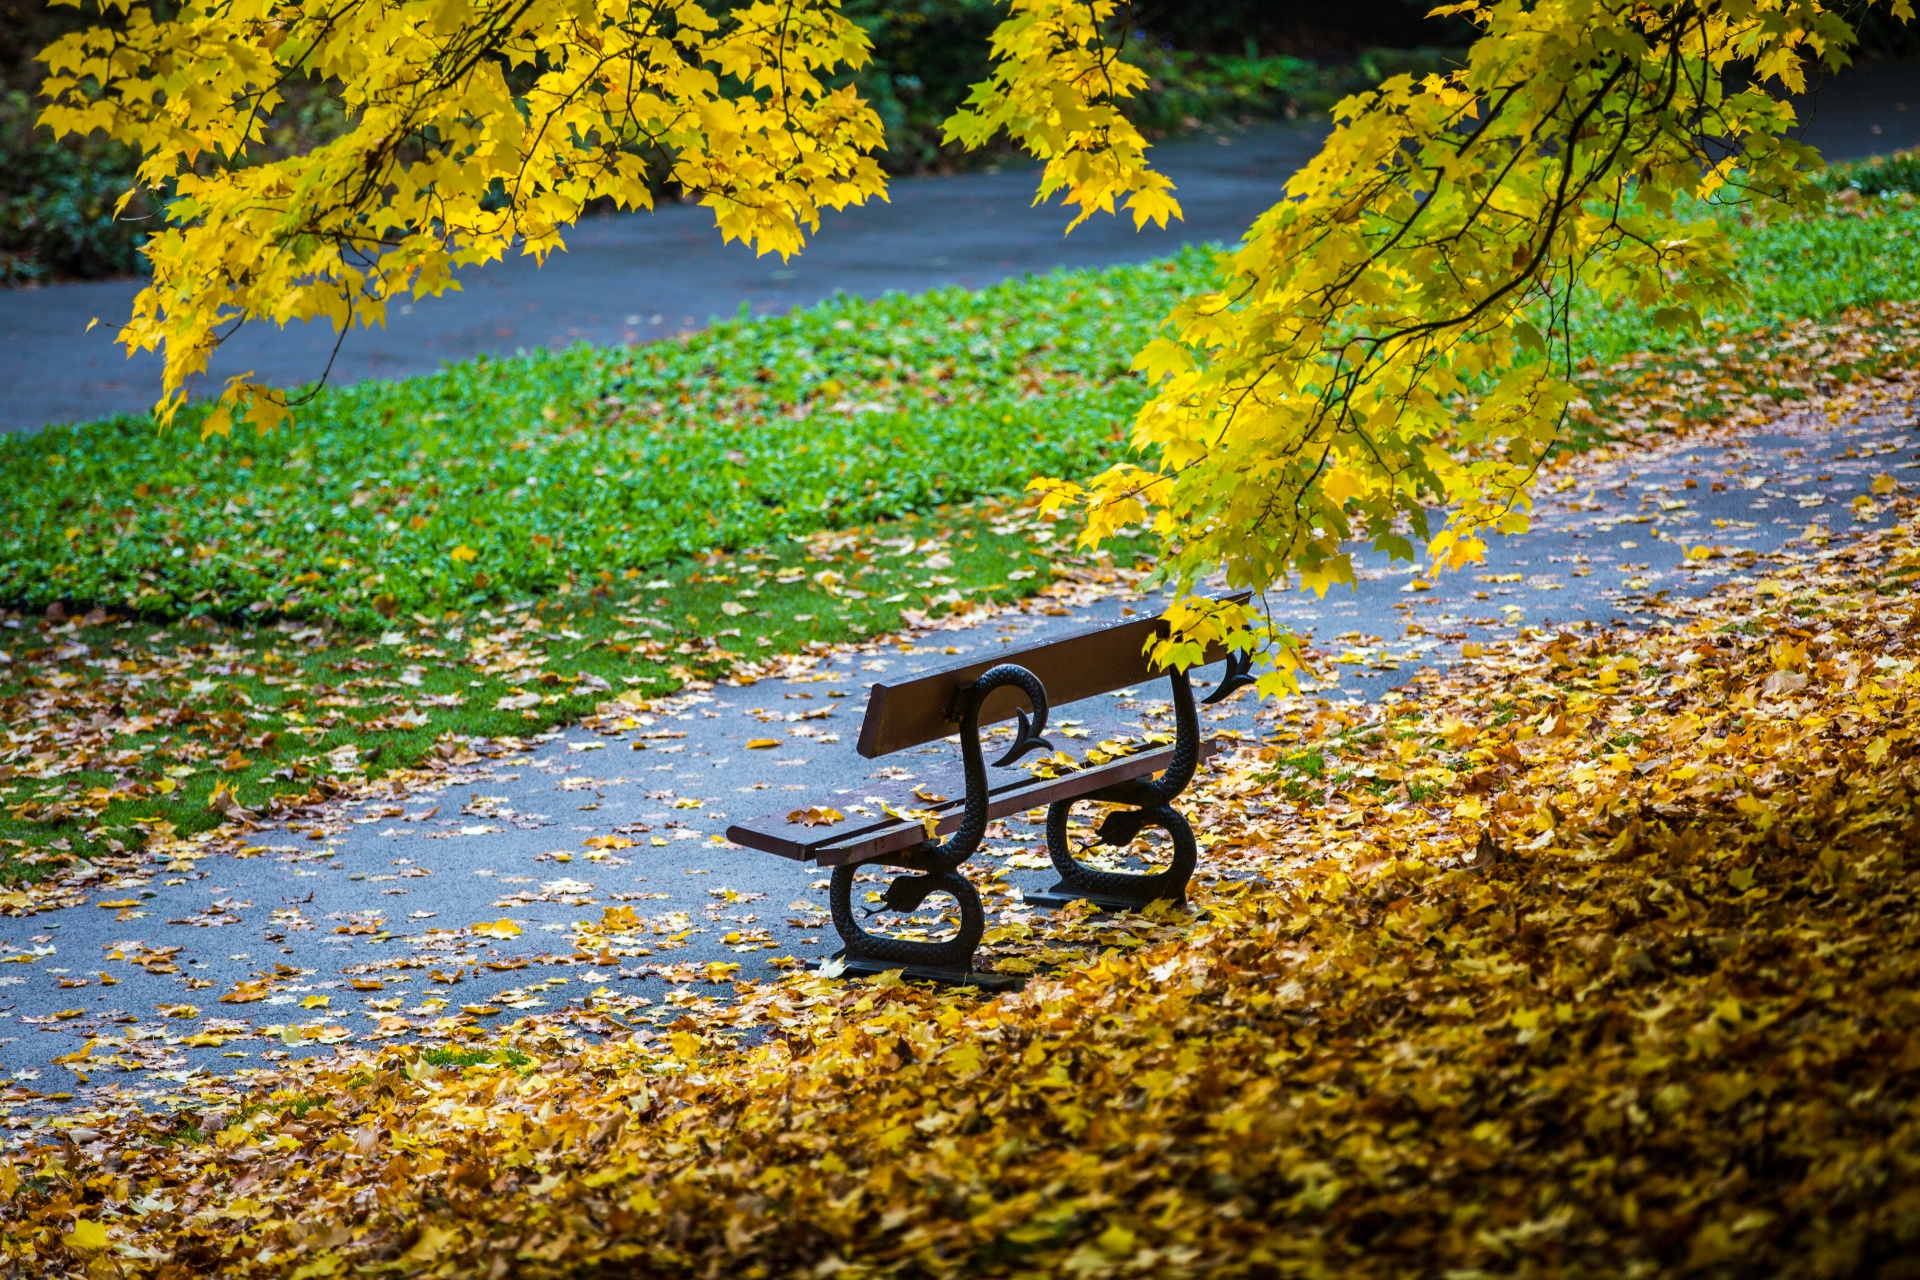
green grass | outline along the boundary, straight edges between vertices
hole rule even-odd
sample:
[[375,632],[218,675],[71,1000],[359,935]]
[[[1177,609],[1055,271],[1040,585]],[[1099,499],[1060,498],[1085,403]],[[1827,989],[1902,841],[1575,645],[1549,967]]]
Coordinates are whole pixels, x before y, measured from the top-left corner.
[[[0,514],[12,541],[0,573],[0,600],[28,608],[102,604],[161,618],[191,614],[323,617],[369,629],[395,616],[488,606],[590,585],[596,573],[648,570],[717,549],[739,549],[1018,489],[1034,473],[1083,474],[1113,455],[1146,391],[1127,364],[1174,300],[1212,280],[1209,255],[1192,249],[1164,262],[1022,279],[992,289],[828,302],[785,318],[731,321],[681,342],[468,361],[434,376],[323,391],[292,429],[198,444],[193,414],[169,434],[127,417],[0,440]],[[1875,203],[1875,213],[1735,228],[1754,299],[1743,313],[1718,317],[1734,329],[1829,314],[1856,303],[1920,296],[1920,213]],[[1583,301],[1575,317],[1580,350],[1602,365],[1638,351],[1678,349],[1694,339],[1655,328],[1641,312]]]
[[681,342],[470,361],[433,376],[325,391],[288,430],[199,444],[193,416],[169,434],[133,417],[0,440],[0,513],[12,540],[0,574],[0,600],[40,609],[57,600],[165,615],[259,611],[376,626],[385,617],[544,595],[605,570],[620,572],[1019,489],[1033,473],[1080,474],[1097,465],[1122,437],[1144,393],[1127,364],[1174,299],[1210,278],[1210,257],[1197,249],[1160,263],[1095,272],[1062,272],[988,289],[829,302],[785,318],[731,321]]
[[1822,185],[1837,195],[1850,190],[1865,198],[1898,198],[1902,196],[1920,196],[1920,148],[1834,165],[1823,176]]
[[460,1069],[483,1064],[495,1064],[514,1069],[525,1067],[534,1061],[529,1055],[509,1048],[485,1050],[457,1050],[444,1048],[433,1050],[423,1055],[424,1060],[432,1065]]
[[[1920,299],[1920,211],[1876,200],[1857,211],[1746,226],[1729,219],[1750,300],[1746,307],[1709,316],[1728,331],[1741,332],[1804,319],[1823,320],[1851,307],[1886,301]],[[1604,303],[1590,295],[1576,300],[1573,320],[1578,354],[1603,366],[1640,352],[1672,352],[1697,343],[1695,334],[1656,327],[1647,313],[1618,303]]]

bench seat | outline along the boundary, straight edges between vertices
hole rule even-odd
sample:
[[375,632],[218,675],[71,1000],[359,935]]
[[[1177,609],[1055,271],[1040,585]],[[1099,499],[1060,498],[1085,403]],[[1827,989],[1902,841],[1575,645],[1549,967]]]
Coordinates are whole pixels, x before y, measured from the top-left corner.
[[[921,844],[927,837],[923,823],[880,814],[870,818],[848,813],[846,823],[810,827],[787,816],[798,811],[792,804],[728,827],[726,838],[739,845],[825,867],[861,863]],[[1009,776],[988,786],[988,817],[998,818],[1052,804],[1058,800],[1085,797],[1109,785],[1161,773],[1172,761],[1175,747],[1164,744],[1051,778],[1036,777],[1021,770],[1004,770]],[[949,835],[961,825],[965,783],[960,768],[945,764],[917,785],[946,799],[930,803],[899,784],[853,791],[832,806],[845,813],[849,797],[899,792],[885,799],[898,810],[925,809],[938,815],[936,835]],[[1218,740],[1206,740],[1200,747],[1203,761],[1219,750]]]

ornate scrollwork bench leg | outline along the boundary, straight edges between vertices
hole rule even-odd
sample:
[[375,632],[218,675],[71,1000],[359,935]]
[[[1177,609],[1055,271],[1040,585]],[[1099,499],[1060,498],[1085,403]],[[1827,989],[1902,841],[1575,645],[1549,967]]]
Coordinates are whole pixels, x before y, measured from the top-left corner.
[[[1084,899],[1110,910],[1138,908],[1160,899],[1184,904],[1187,884],[1197,863],[1197,846],[1189,823],[1171,805],[1162,804],[1112,811],[1100,826],[1099,840],[1112,848],[1130,845],[1143,827],[1152,826],[1168,832],[1174,846],[1172,859],[1166,867],[1155,873],[1111,872],[1089,866],[1077,859],[1070,843],[1067,824],[1073,800],[1050,804],[1047,821],[1047,845],[1059,882],[1044,895],[1028,895],[1028,901],[1043,905],[1063,905],[1069,901]],[[1128,797],[1096,793],[1083,799],[1136,803]]]
[[[1189,785],[1200,760],[1200,742],[1197,711],[1188,673],[1176,670],[1169,675],[1177,724],[1174,756],[1159,778],[1127,782],[1049,805],[1046,832],[1049,855],[1061,880],[1046,893],[1027,895],[1026,901],[1042,906],[1061,906],[1084,899],[1108,910],[1139,908],[1161,899],[1184,904],[1187,885],[1197,862],[1197,848],[1191,827],[1171,803]],[[1081,863],[1070,843],[1068,821],[1075,800],[1098,801],[1130,806],[1109,812],[1097,832],[1100,843],[1117,849],[1131,844],[1146,826],[1158,827],[1171,837],[1174,853],[1168,866],[1154,873],[1111,872]],[[1209,705],[1252,683],[1250,653],[1230,654],[1226,672],[1217,688],[1204,701]]]
[[857,868],[878,862],[835,866],[830,885],[830,911],[844,948],[839,957],[845,974],[870,974],[899,969],[908,976],[998,989],[1018,986],[1019,980],[1010,976],[975,972],[972,957],[984,932],[985,916],[979,893],[958,868],[979,848],[988,824],[988,783],[978,729],[979,710],[989,693],[1008,684],[1022,688],[1035,712],[1031,723],[1022,712],[1014,744],[995,765],[1006,766],[1031,750],[1053,748],[1043,736],[1048,712],[1044,684],[1029,671],[1012,663],[990,668],[960,696],[960,737],[967,788],[961,825],[946,842],[931,840],[881,861],[919,874],[893,878],[884,893],[886,909],[903,914],[917,910],[931,894],[943,892],[952,896],[958,905],[959,927],[954,937],[937,942],[893,938],[865,931],[857,917],[853,889]]
[[875,866],[870,864],[836,866],[831,879],[830,906],[833,923],[844,944],[842,956],[851,971],[857,966],[874,971],[899,968],[936,971],[942,976],[969,972],[973,955],[985,930],[984,910],[977,890],[957,868],[896,877],[888,885],[884,894],[887,909],[904,915],[918,909],[929,896],[942,891],[952,896],[958,905],[959,927],[954,937],[938,942],[904,940],[867,932],[860,923],[854,908],[854,878],[859,866]]

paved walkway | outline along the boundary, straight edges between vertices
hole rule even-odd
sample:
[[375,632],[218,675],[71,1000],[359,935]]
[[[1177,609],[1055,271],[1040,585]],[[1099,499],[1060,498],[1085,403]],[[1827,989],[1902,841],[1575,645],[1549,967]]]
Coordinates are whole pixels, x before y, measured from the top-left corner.
[[[1061,266],[1098,266],[1156,257],[1186,243],[1233,240],[1280,195],[1286,177],[1317,149],[1321,128],[1303,125],[1188,137],[1157,148],[1156,161],[1175,179],[1187,219],[1169,228],[1136,233],[1121,219],[1097,218],[1063,239],[1066,216],[1057,208],[1031,208],[1034,176],[1030,169],[894,182],[891,202],[827,215],[808,251],[786,264],[719,241],[706,210],[690,207],[591,219],[569,234],[570,249],[541,268],[522,259],[464,274],[465,293],[396,308],[387,328],[350,334],[332,374],[341,383],[431,372],[447,361],[526,348],[645,341],[750,307],[755,313],[780,312],[842,291],[864,296],[957,284],[976,287]],[[126,358],[110,337],[139,286],[133,281],[111,281],[0,292],[0,431],[146,410],[158,396],[158,357]],[[1920,62],[1858,68],[1821,91],[1805,136],[1834,160],[1920,145]],[[249,326],[214,359],[208,387],[247,369],[284,386],[318,377],[335,338],[324,324],[281,331]]]
[[[541,267],[521,258],[463,274],[464,293],[397,307],[385,330],[357,330],[344,344],[332,377],[342,382],[429,373],[445,362],[530,348],[643,341],[697,327],[747,306],[757,314],[787,311],[842,291],[864,296],[950,285],[977,287],[1061,266],[1098,266],[1161,256],[1188,242],[1232,239],[1279,197],[1286,177],[1318,148],[1318,129],[1271,127],[1180,141],[1164,148],[1163,165],[1179,185],[1186,221],[1135,234],[1129,221],[1098,217],[1064,238],[1065,213],[1031,206],[1036,174],[1024,165],[993,173],[895,181],[889,202],[827,214],[807,251],[786,263],[719,240],[710,211],[692,205],[588,219],[568,234],[569,250]],[[19,430],[118,411],[142,412],[158,397],[159,359],[150,355],[128,361],[111,342],[106,322],[126,313],[138,284],[114,281],[0,293],[0,429]],[[251,326],[216,356],[210,386],[248,369],[284,385],[312,380],[324,367],[335,335],[324,323],[282,331]],[[84,326],[97,314],[104,322],[89,335]]]
[[[852,751],[868,681],[1004,648],[1004,642],[1154,606],[1133,593],[1089,591],[1069,601],[1037,601],[977,625],[924,633],[912,645],[853,648],[784,678],[668,699],[641,729],[599,733],[573,728],[523,748],[456,766],[437,790],[340,805],[326,821],[260,833],[251,856],[155,866],[91,889],[88,906],[0,921],[0,1075],[39,1093],[123,1085],[164,1097],[194,1078],[342,1043],[444,1034],[443,1018],[505,1022],[522,1013],[559,1013],[605,988],[637,1019],[730,991],[731,979],[774,977],[788,957],[822,957],[835,949],[819,870],[722,843],[728,821],[810,799],[850,805],[942,762],[944,745],[868,763]],[[1730,575],[1767,572],[1732,555],[1689,561],[1683,546],[1776,553],[1818,521],[1840,538],[1862,524],[1849,505],[1881,474],[1920,484],[1920,435],[1909,408],[1889,403],[1856,424],[1834,426],[1813,412],[1763,430],[1665,440],[1609,462],[1582,460],[1573,486],[1543,500],[1534,534],[1495,542],[1484,571],[1445,577],[1423,591],[1407,573],[1369,571],[1356,592],[1285,599],[1281,611],[1330,658],[1330,681],[1310,697],[1375,700],[1427,663],[1456,659],[1461,644],[1513,636],[1521,626],[1636,625],[1656,612],[1663,594],[1700,593]],[[1024,891],[1050,886],[1040,831],[1009,820],[979,857]],[[575,959],[583,925],[625,906],[645,928],[652,955],[590,963]],[[1157,681],[1123,696],[1055,710],[1054,726],[1105,713],[1145,723],[1165,697]],[[1210,727],[1258,739],[1263,724],[1244,695],[1216,712]],[[1029,918],[1032,911],[1014,895],[996,898],[998,924]],[[784,737],[777,751],[747,750],[749,738]],[[57,1063],[93,1039],[89,1057]]]

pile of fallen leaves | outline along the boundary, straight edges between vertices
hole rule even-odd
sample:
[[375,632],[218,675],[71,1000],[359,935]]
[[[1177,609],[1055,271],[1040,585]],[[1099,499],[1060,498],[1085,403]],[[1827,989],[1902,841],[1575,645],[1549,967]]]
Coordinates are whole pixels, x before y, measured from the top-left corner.
[[[882,979],[741,984],[738,1000],[592,1047],[535,1031],[437,1049],[351,1050],[242,1081],[205,1081],[197,1108],[18,1118],[1,1172],[0,1246],[10,1275],[409,1274],[548,1275],[595,1269],[706,1274],[1117,1275],[1500,1273],[1906,1274],[1920,1245],[1920,740],[1920,613],[1905,586],[1920,567],[1920,528],[1911,499],[1894,494],[1894,527],[1806,547],[1706,598],[1663,603],[1646,630],[1534,632],[1383,700],[1369,720],[1311,703],[1194,799],[1244,815],[1206,851],[1216,873],[1187,920],[1045,925],[1053,944],[1116,939],[993,999]],[[1307,743],[1327,759],[1321,774],[1292,768]]]

